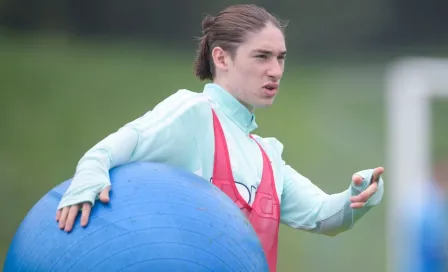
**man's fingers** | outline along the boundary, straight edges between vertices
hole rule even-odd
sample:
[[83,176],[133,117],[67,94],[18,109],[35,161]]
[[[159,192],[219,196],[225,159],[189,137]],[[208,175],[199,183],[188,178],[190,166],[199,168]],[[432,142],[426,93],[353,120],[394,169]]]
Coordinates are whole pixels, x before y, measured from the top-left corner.
[[56,220],[58,223],[61,216],[62,210],[62,209],[58,209],[56,213]]
[[65,228],[65,224],[68,214],[70,207],[64,207],[61,212],[59,219],[59,227],[60,229],[64,229]]
[[110,190],[110,186],[107,187],[100,193],[99,198],[101,202],[105,203],[109,203],[110,199],[109,194]]
[[359,176],[361,175],[355,174],[352,176],[352,180],[356,186],[357,186],[361,185],[363,181],[363,177]]
[[82,228],[83,227],[87,226],[91,210],[92,205],[90,204],[92,203],[86,202],[88,203],[84,203],[82,207],[81,224]]
[[[351,196],[350,199],[351,203],[350,207],[356,209],[364,207],[365,203],[373,196],[378,189],[378,183],[381,176],[384,172],[384,168],[382,167],[378,167],[373,170],[371,181],[371,184],[368,186],[366,190],[355,196]],[[361,185],[363,181],[362,177],[356,174],[354,175],[353,175],[352,179],[355,185]]]
[[350,201],[354,203],[357,202],[365,202],[377,191],[378,187],[377,183],[373,183],[364,191],[362,192],[358,195],[350,197]]
[[[373,170],[370,183],[378,182],[380,178],[380,177],[384,172],[384,168],[382,167],[378,167]],[[361,185],[364,180],[364,178],[358,174],[354,174],[352,177],[352,182],[353,180],[354,184],[358,186]]]
[[355,202],[357,203],[353,203],[349,206],[353,209],[358,209],[364,207],[365,203],[366,202]]
[[374,169],[372,176],[372,183],[379,182],[380,177],[384,172],[384,168],[382,167],[378,167]]
[[373,183],[363,192],[361,194],[364,200],[367,201],[375,194],[378,189],[378,183]]
[[69,210],[66,222],[65,221],[65,226],[64,230],[67,232],[70,232],[73,228],[73,226],[80,208],[80,205],[72,205]]
[[[81,204],[76,204],[78,205],[73,205],[69,207],[65,207],[62,209],[56,211],[56,219],[59,223],[59,228],[65,230],[63,231],[69,232],[72,230],[78,214],[81,208]],[[91,203],[87,202],[82,204],[81,221],[80,223],[82,227],[85,227],[88,223],[92,207]],[[99,197],[100,201],[107,204],[110,200],[109,191],[110,193],[110,186],[108,186],[100,193]]]

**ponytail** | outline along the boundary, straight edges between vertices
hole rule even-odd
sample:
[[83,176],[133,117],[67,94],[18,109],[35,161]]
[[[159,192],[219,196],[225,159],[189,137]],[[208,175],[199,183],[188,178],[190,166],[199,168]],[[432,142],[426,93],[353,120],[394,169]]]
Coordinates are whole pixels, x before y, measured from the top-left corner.
[[201,80],[207,80],[205,79],[213,80],[212,64],[210,44],[209,38],[210,34],[210,30],[213,26],[214,22],[214,18],[210,16],[206,16],[202,22],[203,36],[201,37],[195,63],[195,73],[197,77]]

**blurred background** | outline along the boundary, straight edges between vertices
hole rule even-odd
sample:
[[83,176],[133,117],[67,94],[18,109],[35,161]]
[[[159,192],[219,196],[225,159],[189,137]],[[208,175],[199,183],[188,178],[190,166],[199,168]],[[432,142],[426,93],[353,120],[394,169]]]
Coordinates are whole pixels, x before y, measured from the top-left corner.
[[[285,73],[280,93],[273,108],[258,111],[259,135],[278,137],[285,145],[285,160],[327,192],[336,193],[348,188],[352,174],[361,169],[385,166],[386,195],[383,203],[369,212],[352,230],[333,238],[315,235],[282,227],[280,236],[279,271],[336,272],[341,271],[386,272],[388,259],[387,208],[399,204],[393,201],[394,190],[388,190],[387,184],[395,181],[388,179],[387,137],[388,133],[387,68],[397,59],[410,56],[440,58],[448,57],[448,0],[397,0],[295,1],[289,0],[267,1],[236,1],[126,0],[0,0],[0,166],[1,180],[0,203],[4,210],[0,226],[0,263],[2,263],[15,231],[32,206],[50,189],[73,175],[78,160],[94,144],[126,123],[139,117],[169,95],[182,88],[200,92],[204,84],[194,78],[193,67],[197,37],[201,36],[201,22],[205,14],[214,14],[230,4],[248,3],[259,4],[283,20],[288,20],[287,37],[288,55]],[[448,155],[448,120],[448,102],[438,98],[431,106],[431,155],[431,165],[435,165]],[[443,249],[430,245],[423,252],[439,256]],[[439,174],[436,185],[446,189],[446,174]],[[437,173],[443,173],[447,166],[439,162]],[[296,123],[293,128],[284,126],[283,120]],[[440,220],[436,219],[429,226],[439,226]]]

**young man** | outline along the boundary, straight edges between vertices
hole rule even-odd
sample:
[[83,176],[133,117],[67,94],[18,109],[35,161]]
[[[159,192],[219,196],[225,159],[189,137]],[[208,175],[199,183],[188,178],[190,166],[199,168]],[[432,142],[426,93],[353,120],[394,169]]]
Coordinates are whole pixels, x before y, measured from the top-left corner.
[[237,5],[226,8],[215,17],[206,17],[203,22],[203,35],[198,50],[196,64],[196,77],[214,82],[205,85],[203,92],[198,93],[187,90],[180,90],[157,105],[154,109],[135,121],[129,123],[97,144],[81,158],[73,181],[61,201],[56,215],[60,228],[68,232],[72,229],[77,214],[82,207],[81,225],[86,227],[91,209],[97,195],[102,202],[109,202],[110,182],[108,172],[112,167],[136,161],[161,162],[193,172],[210,181],[227,194],[245,213],[256,230],[265,251],[271,271],[275,271],[277,260],[278,231],[280,222],[295,228],[329,235],[333,235],[349,229],[372,207],[380,203],[383,194],[382,167],[362,171],[354,174],[347,190],[338,194],[328,195],[282,160],[283,145],[276,138],[264,138],[250,133],[257,127],[254,113],[256,109],[271,106],[277,94],[284,69],[286,50],[283,26],[270,14],[262,8],[252,5]]

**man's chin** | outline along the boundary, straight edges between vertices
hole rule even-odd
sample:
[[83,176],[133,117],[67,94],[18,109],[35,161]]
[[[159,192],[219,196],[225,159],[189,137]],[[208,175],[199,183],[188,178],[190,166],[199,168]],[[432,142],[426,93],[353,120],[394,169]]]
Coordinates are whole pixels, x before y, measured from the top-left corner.
[[270,98],[268,99],[264,99],[258,103],[257,104],[257,105],[253,107],[257,108],[267,108],[273,105],[274,103],[275,98]]

